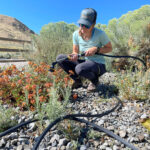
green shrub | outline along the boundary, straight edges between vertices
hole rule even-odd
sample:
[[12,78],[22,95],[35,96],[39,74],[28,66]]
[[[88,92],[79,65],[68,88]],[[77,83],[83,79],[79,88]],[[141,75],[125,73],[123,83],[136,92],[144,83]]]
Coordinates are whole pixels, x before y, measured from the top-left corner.
[[148,71],[144,73],[145,72],[139,71],[134,72],[128,71],[122,71],[122,72],[117,74],[117,79],[114,83],[119,89],[120,96],[128,100],[146,100],[150,98],[149,94],[150,88],[150,70],[148,70]]
[[11,119],[11,117],[16,115],[16,111],[15,110],[11,108],[6,108],[8,109],[3,108],[1,104],[0,105],[0,132],[2,132],[16,125],[17,123],[16,119]]
[[63,54],[67,54],[72,53],[72,34],[77,28],[77,26],[73,24],[68,24],[64,22],[59,22],[57,23],[50,23],[42,27],[42,29],[40,32],[40,34],[33,37],[33,40],[35,44],[36,50],[32,54],[25,56],[29,58],[27,59],[31,59],[33,60],[37,63],[41,62],[45,62],[49,64],[54,61],[55,61],[57,55],[63,53]]

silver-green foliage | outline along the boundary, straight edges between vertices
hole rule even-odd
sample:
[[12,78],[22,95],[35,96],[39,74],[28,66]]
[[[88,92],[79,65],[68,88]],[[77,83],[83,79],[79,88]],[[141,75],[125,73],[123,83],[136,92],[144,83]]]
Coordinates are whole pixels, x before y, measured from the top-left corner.
[[72,34],[77,28],[77,26],[73,24],[68,24],[64,22],[60,22],[56,23],[50,23],[42,27],[40,34],[34,37],[34,41],[37,48],[36,48],[37,50],[34,55],[34,59],[38,62],[46,62],[50,63],[55,60],[56,56],[59,54],[63,53],[67,54],[72,52]]
[[15,113],[14,109],[8,108],[7,109],[3,107],[2,106],[0,103],[0,132],[2,132],[16,125],[17,123],[17,121],[11,117],[14,116],[15,116],[16,112]]
[[142,6],[141,8],[131,12],[131,11],[126,14],[122,15],[119,19],[113,18],[115,19],[110,20],[107,28],[105,28],[105,30],[111,40],[112,44],[113,44],[114,52],[115,53],[127,54],[129,49],[130,50],[132,51],[133,49],[130,49],[129,45],[128,44],[129,39],[132,38],[134,41],[134,48],[137,46],[136,51],[139,47],[138,46],[142,41],[150,41],[150,37],[147,30],[147,26],[150,22],[150,5],[144,5],[146,6]]
[[[51,86],[49,96],[50,94],[49,99],[47,103],[44,103],[40,104],[39,101],[39,96],[37,91],[36,100],[36,110],[38,113],[38,120],[39,118],[42,122],[44,118],[44,117],[48,117],[48,118],[50,122],[53,121],[58,118],[67,114],[67,106],[69,102],[69,100],[71,93],[71,88],[69,86],[64,89],[61,89],[62,86],[59,84],[64,84],[60,82],[56,84],[55,83],[54,81],[52,88]],[[63,101],[59,101],[60,91],[63,96]],[[38,92],[38,89],[37,90]]]
[[150,97],[149,98],[150,86],[150,71],[145,72],[145,73],[141,70],[142,71],[131,72],[131,70],[125,72],[119,73],[116,74],[116,81],[114,81],[114,84],[119,88],[119,92],[120,96],[121,96],[126,99],[131,100],[148,100]]

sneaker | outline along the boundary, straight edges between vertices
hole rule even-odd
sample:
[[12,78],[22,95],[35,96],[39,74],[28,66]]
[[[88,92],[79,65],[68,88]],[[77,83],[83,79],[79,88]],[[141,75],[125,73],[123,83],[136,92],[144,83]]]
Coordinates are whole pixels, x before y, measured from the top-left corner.
[[90,82],[87,88],[88,93],[89,92],[93,92],[96,91],[99,84],[99,81],[96,85],[91,82],[91,84]]
[[73,82],[75,83],[72,84],[72,89],[76,89],[82,87],[82,83],[81,80],[77,80]]

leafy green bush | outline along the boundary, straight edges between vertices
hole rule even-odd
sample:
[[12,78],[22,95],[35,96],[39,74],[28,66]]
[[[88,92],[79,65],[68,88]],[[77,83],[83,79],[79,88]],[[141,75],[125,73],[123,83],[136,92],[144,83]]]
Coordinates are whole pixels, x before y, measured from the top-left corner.
[[121,16],[119,19],[113,18],[115,19],[110,20],[107,28],[105,28],[105,30],[112,42],[114,50],[114,53],[124,54],[128,54],[130,50],[130,52],[134,51],[138,51],[140,47],[140,43],[145,42],[150,42],[149,30],[150,16],[150,5],[147,5],[143,6],[139,9],[136,10],[132,12],[131,11],[126,14]]
[[0,105],[0,132],[2,132],[16,125],[17,123],[16,119],[11,119],[11,117],[16,115],[16,111],[15,110],[11,108],[6,108],[8,109],[3,108],[1,104]]
[[69,104],[69,100],[71,93],[71,88],[69,86],[65,88],[65,92],[64,90],[61,90],[61,93],[63,93],[63,101],[59,99],[60,97],[60,93],[59,91],[61,86],[58,85],[60,84],[64,84],[60,82],[56,86],[55,82],[53,85],[50,89],[49,96],[50,94],[49,99],[47,103],[40,104],[39,101],[39,96],[37,91],[36,99],[35,97],[36,101],[35,106],[37,113],[38,111],[38,116],[41,121],[42,121],[45,116],[49,118],[49,121],[53,121],[59,117],[66,115],[67,111],[67,109],[66,109],[68,102]]
[[134,72],[128,71],[122,71],[122,72],[117,74],[117,79],[114,83],[119,89],[120,96],[128,100],[146,100],[150,98],[149,94],[150,88],[150,70],[149,70],[145,73],[141,71]]
[[41,30],[39,35],[34,36],[33,38],[36,48],[35,52],[31,55],[32,54],[28,55],[28,58],[31,59],[31,58],[37,62],[35,63],[44,62],[49,63],[49,64],[53,61],[55,61],[57,55],[63,53],[65,54],[72,53],[72,34],[77,28],[77,26],[73,24],[68,24],[64,22],[59,22],[57,23],[50,23],[42,27],[42,30]]
[[[110,39],[112,43],[113,49],[112,54],[117,55],[130,55],[137,56],[145,60],[145,56],[148,55],[150,56],[150,54],[148,54],[148,52],[150,49],[150,5],[145,5],[140,8],[134,11],[131,11],[126,14],[123,15],[118,19],[115,18],[109,21],[109,23],[107,27],[103,25],[103,27],[101,24],[101,28],[106,32]],[[111,59],[110,62],[116,62],[116,59]],[[109,63],[109,67],[110,69],[113,64],[111,64]]]
[[73,140],[77,141],[80,135],[81,129],[81,125],[80,124],[75,122],[71,120],[64,120],[63,122],[59,124],[58,128],[60,129],[58,130],[61,130],[63,134],[68,140],[73,141],[75,141]]

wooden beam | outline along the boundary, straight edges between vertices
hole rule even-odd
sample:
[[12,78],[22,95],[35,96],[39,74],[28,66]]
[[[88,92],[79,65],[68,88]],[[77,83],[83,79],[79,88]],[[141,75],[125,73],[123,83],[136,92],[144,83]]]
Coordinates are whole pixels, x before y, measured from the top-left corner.
[[31,41],[25,40],[14,39],[2,37],[0,37],[0,40],[9,41],[19,42],[23,42],[24,44],[24,42],[29,43],[31,43]]
[[13,49],[9,48],[11,49],[7,48],[0,48],[0,52],[33,52],[33,50],[23,49]]
[[22,59],[0,59],[0,63],[13,62],[26,62],[28,60]]

